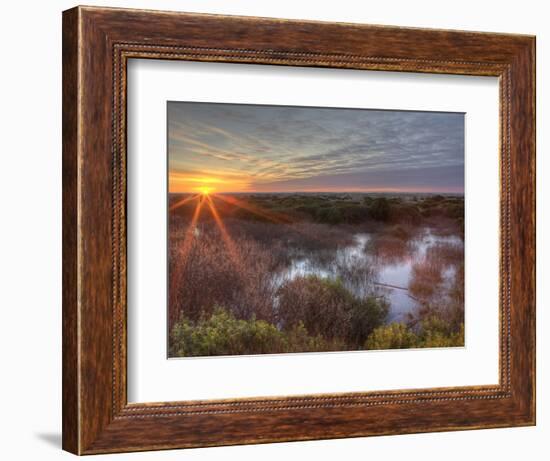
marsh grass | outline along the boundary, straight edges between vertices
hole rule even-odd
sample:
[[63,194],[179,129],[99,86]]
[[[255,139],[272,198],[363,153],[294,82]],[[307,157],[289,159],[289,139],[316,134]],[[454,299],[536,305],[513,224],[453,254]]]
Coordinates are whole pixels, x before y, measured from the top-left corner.
[[[370,349],[401,347],[436,347],[463,343],[464,301],[464,257],[461,208],[462,197],[373,197],[354,194],[258,194],[237,197],[248,204],[246,210],[214,196],[212,201],[223,223],[223,231],[207,208],[203,207],[195,228],[188,230],[196,206],[191,202],[180,207],[169,215],[169,352],[171,356],[223,355]],[[402,324],[388,324],[389,300],[376,283],[380,266],[406,263],[412,265],[408,288],[411,296],[418,300],[418,305]],[[428,226],[435,236],[458,238],[458,243],[439,243],[429,246],[421,259],[413,258]],[[289,276],[288,269],[292,262],[301,259],[315,268]],[[344,251],[356,243],[356,235],[371,236],[359,252]],[[171,203],[182,199],[171,196]]]

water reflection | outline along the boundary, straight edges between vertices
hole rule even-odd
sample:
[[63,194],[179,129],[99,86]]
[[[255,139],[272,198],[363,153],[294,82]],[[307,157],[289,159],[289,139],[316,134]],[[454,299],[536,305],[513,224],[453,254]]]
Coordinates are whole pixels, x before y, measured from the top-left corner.
[[440,295],[451,290],[456,273],[456,265],[463,263],[463,242],[460,237],[453,235],[439,235],[427,228],[412,236],[398,234],[355,233],[352,244],[335,250],[305,251],[290,250],[290,265],[275,276],[274,283],[279,286],[288,281],[300,277],[313,275],[324,278],[339,278],[345,286],[357,296],[362,297],[373,294],[384,295],[390,303],[388,322],[405,320],[407,315],[416,309],[432,295],[427,291],[436,289]]

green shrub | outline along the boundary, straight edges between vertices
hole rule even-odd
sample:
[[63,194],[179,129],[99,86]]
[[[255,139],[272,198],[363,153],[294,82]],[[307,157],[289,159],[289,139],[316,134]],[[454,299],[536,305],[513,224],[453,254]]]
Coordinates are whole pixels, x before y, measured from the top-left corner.
[[349,337],[350,342],[360,347],[364,344],[369,335],[378,327],[384,323],[387,317],[389,310],[389,304],[384,298],[380,299],[373,297],[369,297],[364,300],[355,303],[351,315],[351,321]]
[[464,346],[464,326],[462,325],[460,332],[452,333],[447,336],[439,332],[425,331],[419,347],[428,347],[432,348],[441,347],[460,347]]
[[418,343],[418,337],[405,325],[401,323],[393,323],[375,329],[366,342],[365,348],[370,350],[391,349],[400,349],[417,347]]
[[421,322],[420,342],[422,347],[455,347],[464,346],[464,323],[460,324],[458,331],[453,331],[452,324],[434,316],[431,316]]
[[369,210],[370,216],[374,219],[381,221],[387,221],[390,216],[390,204],[388,199],[384,197],[380,197],[375,199],[371,202]]
[[340,212],[342,221],[347,224],[356,224],[362,222],[368,215],[368,208],[357,204],[353,204],[349,203],[351,204],[346,204],[339,207]]
[[343,223],[343,217],[342,213],[340,209],[333,206],[329,208],[319,208],[316,213],[316,217],[315,218],[317,222],[321,223],[334,225]]
[[185,318],[175,325],[171,332],[170,355],[179,357],[192,356],[227,355],[239,354],[262,353],[280,349],[282,340],[281,334],[275,326],[263,321],[252,320],[248,321],[238,320],[229,312],[221,309],[216,309],[210,318],[202,319],[195,323]]
[[453,332],[445,322],[439,319],[433,317],[422,322],[417,334],[403,323],[393,323],[377,328],[373,332],[368,338],[365,344],[365,349],[373,350],[388,349],[419,348],[452,347],[459,347],[464,346],[464,324],[461,325],[458,331]]
[[302,323],[298,323],[288,331],[282,332],[274,325],[262,320],[240,320],[235,318],[233,314],[221,308],[216,308],[211,317],[202,319],[196,322],[184,318],[174,326],[171,332],[170,350],[168,354],[172,357],[207,356],[216,355],[236,355],[300,352],[341,350],[346,346],[341,341],[327,341],[319,336],[310,336]]
[[318,205],[314,204],[308,204],[304,205],[296,206],[295,211],[306,216],[311,219],[315,219],[320,207]]

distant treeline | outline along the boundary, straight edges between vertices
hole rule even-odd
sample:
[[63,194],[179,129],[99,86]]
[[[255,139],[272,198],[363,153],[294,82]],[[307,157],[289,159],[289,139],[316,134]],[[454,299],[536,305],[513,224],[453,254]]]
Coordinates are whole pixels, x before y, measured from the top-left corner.
[[427,196],[378,197],[369,195],[349,194],[252,194],[237,196],[240,200],[244,200],[253,207],[261,209],[270,213],[256,213],[253,208],[244,208],[234,205],[213,197],[221,214],[241,219],[265,222],[288,219],[294,221],[307,221],[331,225],[352,224],[359,224],[374,220],[384,223],[403,223],[413,225],[423,224],[431,218],[439,219],[446,218],[453,221],[462,229],[464,222],[464,196],[431,195]]

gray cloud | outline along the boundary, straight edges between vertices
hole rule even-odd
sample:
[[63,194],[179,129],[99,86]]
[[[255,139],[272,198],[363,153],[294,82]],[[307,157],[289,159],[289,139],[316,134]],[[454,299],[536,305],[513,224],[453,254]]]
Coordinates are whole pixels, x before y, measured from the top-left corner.
[[265,190],[269,187],[309,187],[313,184],[322,187],[337,187],[355,189],[359,187],[404,188],[462,191],[464,187],[464,115],[457,113],[316,108],[184,102],[169,102],[168,107],[168,132],[169,162],[171,171],[215,170],[248,175],[251,179],[250,187],[255,190]]

